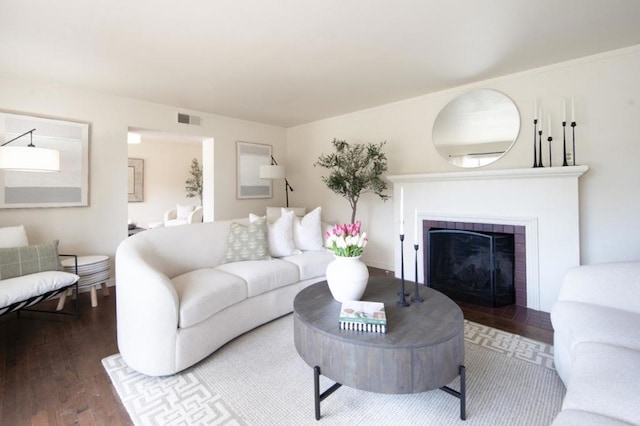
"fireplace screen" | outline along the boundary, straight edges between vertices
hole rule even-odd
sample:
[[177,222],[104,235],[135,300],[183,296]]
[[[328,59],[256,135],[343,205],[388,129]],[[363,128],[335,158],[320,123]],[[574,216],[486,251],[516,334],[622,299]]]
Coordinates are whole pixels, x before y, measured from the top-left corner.
[[443,229],[430,229],[427,234],[428,259],[427,264],[427,285],[445,294],[454,299],[486,306],[502,306],[515,303],[514,274],[514,238],[512,234],[490,233]]

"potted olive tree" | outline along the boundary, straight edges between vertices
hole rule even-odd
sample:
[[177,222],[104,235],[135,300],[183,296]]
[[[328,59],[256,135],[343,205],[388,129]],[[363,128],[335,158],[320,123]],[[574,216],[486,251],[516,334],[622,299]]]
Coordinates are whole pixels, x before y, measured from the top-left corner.
[[322,177],[322,181],[335,193],[347,199],[352,209],[351,223],[355,223],[358,202],[362,194],[370,192],[377,194],[384,202],[390,197],[383,192],[387,189],[387,184],[381,177],[387,170],[387,159],[382,149],[386,142],[375,144],[371,143],[350,145],[346,141],[334,139],[332,143],[335,149],[333,153],[320,156],[314,166],[319,166],[329,170],[329,174]]
[[185,187],[187,194],[187,198],[199,197],[200,201],[200,204],[202,204],[203,178],[203,172],[201,167],[198,162],[197,158],[193,158],[190,168],[189,173],[190,177],[185,182],[186,187]]

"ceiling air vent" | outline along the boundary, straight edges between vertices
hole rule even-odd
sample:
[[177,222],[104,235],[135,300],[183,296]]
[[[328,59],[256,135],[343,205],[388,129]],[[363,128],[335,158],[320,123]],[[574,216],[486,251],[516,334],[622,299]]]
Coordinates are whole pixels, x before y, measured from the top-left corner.
[[201,118],[196,116],[180,113],[178,113],[178,123],[188,124],[193,125],[200,125],[201,121]]

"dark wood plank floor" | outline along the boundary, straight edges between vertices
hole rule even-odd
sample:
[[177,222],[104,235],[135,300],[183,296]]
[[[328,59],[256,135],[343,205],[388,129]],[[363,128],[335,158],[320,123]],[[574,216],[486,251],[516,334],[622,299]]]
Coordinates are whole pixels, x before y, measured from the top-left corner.
[[[98,295],[99,307],[91,308],[89,293],[80,293],[81,320],[66,316],[24,312],[19,317],[14,313],[0,317],[0,425],[125,425],[132,424],[101,364],[101,359],[118,351],[116,343],[115,299],[113,290],[108,298]],[[39,304],[38,308],[55,309],[55,300]],[[72,303],[68,300],[64,310],[70,310]]]
[[[91,308],[88,292],[80,295],[81,319],[36,313],[25,312],[19,318],[15,313],[0,317],[0,425],[127,425],[132,424],[101,364],[101,359],[117,352],[116,338],[115,291],[111,291],[111,297],[98,296],[99,307]],[[552,333],[547,314],[514,307],[492,309],[460,303],[466,319],[518,334],[552,344]],[[55,308],[55,302],[49,301],[44,307]],[[372,269],[372,274],[385,274],[385,271]]]

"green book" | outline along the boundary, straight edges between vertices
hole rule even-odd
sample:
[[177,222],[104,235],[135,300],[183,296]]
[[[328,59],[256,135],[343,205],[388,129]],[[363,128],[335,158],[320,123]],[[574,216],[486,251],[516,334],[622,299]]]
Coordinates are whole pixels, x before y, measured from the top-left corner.
[[365,331],[386,333],[386,314],[384,308],[384,303],[380,302],[356,301],[348,301],[342,303],[339,320],[340,329],[346,330]]

